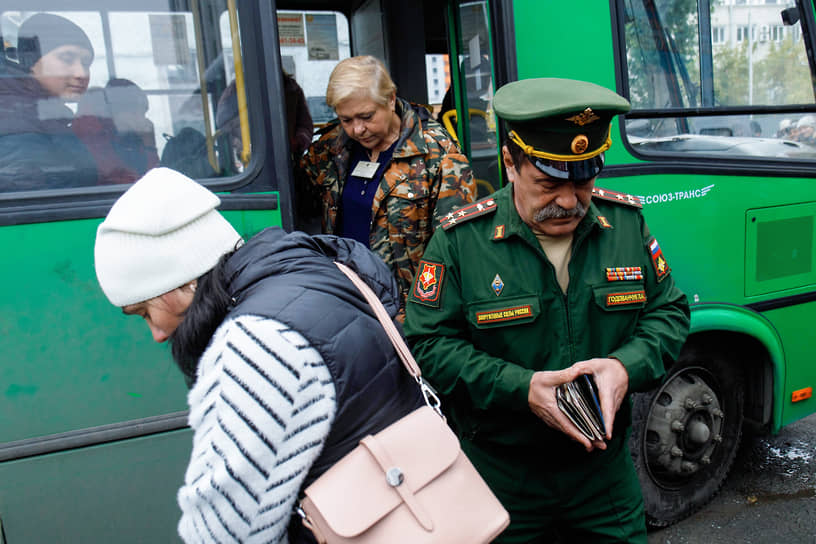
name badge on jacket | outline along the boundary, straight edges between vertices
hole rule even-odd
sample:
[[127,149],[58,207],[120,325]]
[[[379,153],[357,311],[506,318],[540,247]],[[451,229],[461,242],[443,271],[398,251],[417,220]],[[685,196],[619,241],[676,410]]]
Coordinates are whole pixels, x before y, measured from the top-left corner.
[[380,162],[359,161],[354,169],[351,174],[353,176],[362,178],[371,179],[376,173],[380,165]]

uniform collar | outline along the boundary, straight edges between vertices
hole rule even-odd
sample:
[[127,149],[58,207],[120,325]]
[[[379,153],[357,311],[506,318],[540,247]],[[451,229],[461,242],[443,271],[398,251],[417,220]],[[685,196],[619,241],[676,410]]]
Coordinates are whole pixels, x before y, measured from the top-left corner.
[[[493,228],[490,235],[494,241],[504,241],[515,235],[537,245],[537,240],[531,228],[520,217],[513,201],[513,184],[509,183],[493,195],[497,205],[497,211],[493,217]],[[591,201],[586,215],[578,225],[574,233],[574,239],[578,240],[582,238],[588,233],[594,230],[603,230],[604,225],[599,218],[598,210],[595,204]]]

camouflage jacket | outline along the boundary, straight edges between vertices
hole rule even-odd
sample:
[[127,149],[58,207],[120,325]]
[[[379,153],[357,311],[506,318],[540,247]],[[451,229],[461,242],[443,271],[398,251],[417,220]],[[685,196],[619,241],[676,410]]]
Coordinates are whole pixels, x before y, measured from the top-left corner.
[[[391,268],[403,295],[403,306],[419,261],[434,230],[440,219],[454,209],[473,201],[476,195],[476,188],[468,161],[442,126],[430,118],[427,110],[398,98],[396,108],[401,117],[401,132],[391,161],[383,175],[373,201],[369,246]],[[299,183],[308,186],[299,188],[306,198],[320,199],[322,209],[322,231],[327,234],[336,234],[338,209],[350,162],[352,141],[338,124],[323,134],[321,138],[312,144],[300,162]]]

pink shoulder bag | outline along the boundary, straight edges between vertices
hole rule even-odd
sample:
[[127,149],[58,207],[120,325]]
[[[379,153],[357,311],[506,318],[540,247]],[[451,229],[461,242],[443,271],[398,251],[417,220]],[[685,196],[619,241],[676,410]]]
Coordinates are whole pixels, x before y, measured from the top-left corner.
[[425,381],[411,353],[379,299],[354,271],[339,263],[335,263],[362,292],[385,329],[405,367],[418,383],[427,404],[395,422],[375,435],[370,435],[308,487],[298,509],[305,526],[311,530],[319,544],[478,544],[490,542],[509,525],[509,515],[461,450],[458,439],[447,425],[441,413],[439,399]]

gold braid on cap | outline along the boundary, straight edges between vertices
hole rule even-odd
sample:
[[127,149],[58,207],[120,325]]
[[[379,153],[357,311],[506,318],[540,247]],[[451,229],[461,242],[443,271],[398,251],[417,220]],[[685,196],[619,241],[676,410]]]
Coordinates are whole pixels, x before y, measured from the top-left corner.
[[589,159],[595,157],[610,148],[612,141],[611,136],[608,136],[604,145],[597,149],[589,152],[577,155],[561,155],[539,151],[532,146],[525,143],[515,131],[510,131],[509,135],[510,139],[520,147],[524,153],[530,156],[557,161],[571,162]]

